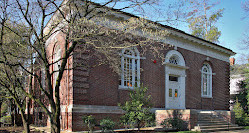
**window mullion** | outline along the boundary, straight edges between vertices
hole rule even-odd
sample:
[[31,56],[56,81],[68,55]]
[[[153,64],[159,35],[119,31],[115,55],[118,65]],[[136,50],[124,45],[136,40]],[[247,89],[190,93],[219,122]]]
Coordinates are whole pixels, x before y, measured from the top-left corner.
[[201,93],[203,97],[204,93],[204,89],[203,91],[204,87],[204,80],[203,82],[204,75],[202,71],[201,76]]
[[132,59],[132,87],[136,86],[135,85],[135,59]]
[[124,57],[121,57],[121,85],[123,88],[124,84]]
[[120,87],[127,89],[130,88],[134,88],[132,87],[138,86],[139,88],[140,80],[140,58],[139,53],[138,51],[128,50],[122,50],[121,59],[121,78]]
[[137,64],[137,86],[140,87],[140,57],[138,55],[137,59],[138,57]]

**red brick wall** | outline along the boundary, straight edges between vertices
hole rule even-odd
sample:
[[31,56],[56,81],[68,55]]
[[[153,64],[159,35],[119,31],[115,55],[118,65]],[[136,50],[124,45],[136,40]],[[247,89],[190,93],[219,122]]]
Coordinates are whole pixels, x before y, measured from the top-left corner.
[[159,127],[168,126],[166,125],[161,125],[161,124],[165,119],[169,118],[173,118],[178,119],[183,121],[184,125],[183,126],[182,124],[183,128],[191,130],[189,129],[192,129],[195,125],[196,127],[197,119],[198,115],[196,110],[175,110],[171,109],[173,110],[157,110],[155,114],[156,116],[156,126]]
[[[72,124],[73,122],[72,128],[73,130],[71,131],[77,131],[88,130],[87,126],[85,125],[84,124],[82,118],[84,116],[89,115],[93,115],[96,120],[97,124],[98,125],[99,125],[100,120],[105,118],[109,118],[115,122],[116,124],[116,128],[120,128],[121,127],[119,123],[119,119],[121,115],[119,114],[103,114],[105,113],[96,114],[90,113],[92,114],[82,113],[73,113],[73,119]],[[96,130],[100,130],[99,126],[96,126],[95,129]]]
[[[229,110],[229,63],[216,59],[210,57],[207,61],[207,56],[203,55],[190,51],[180,48],[176,49],[182,54],[185,60],[186,66],[190,68],[186,70],[186,106],[187,109],[220,110]],[[86,66],[88,63],[89,67],[87,68],[83,67],[79,67],[74,70],[73,84],[74,88],[74,104],[86,105],[118,106],[118,103],[122,103],[128,99],[129,95],[129,91],[120,89],[118,89],[119,83],[119,77],[107,64],[101,65],[97,65],[97,59],[94,55],[94,52],[79,52],[81,47],[77,47],[75,54],[74,61],[78,63],[83,62]],[[162,60],[154,57],[152,54],[148,53],[145,55],[146,59],[141,59],[141,67],[144,71],[141,71],[141,82],[144,86],[149,88],[148,94],[152,96],[151,99],[155,108],[165,108],[165,67],[162,63]],[[216,74],[212,76],[212,92],[213,98],[201,98],[201,73],[200,71],[202,67],[204,62],[209,63],[212,68],[212,72]],[[74,131],[82,130],[82,122],[81,118],[83,114],[77,113],[73,113],[73,127],[72,127]],[[195,126],[195,117],[193,116],[190,121],[192,122],[189,126]],[[101,117],[106,115],[100,114],[91,114],[97,117],[101,116]],[[162,51],[164,55],[173,48]],[[110,117],[116,118],[114,114],[109,114]],[[157,63],[152,62],[157,59]]]
[[[64,73],[61,85],[61,105],[93,105],[112,106],[116,106],[120,103],[122,103],[129,98],[129,91],[120,89],[118,89],[119,83],[119,76],[106,64],[102,65],[98,65],[97,57],[93,56],[97,54],[92,51],[83,50],[85,46],[79,44],[75,49],[73,53],[73,57],[69,59],[69,67],[74,69]],[[187,50],[180,48],[176,49],[183,55],[187,67],[190,67],[186,71],[186,105],[186,109],[204,109],[229,110],[229,62],[225,62],[220,60],[209,57],[208,61],[206,56]],[[141,59],[141,82],[144,86],[149,88],[148,95],[152,95],[151,100],[156,108],[165,108],[165,67],[162,63],[162,60],[154,57],[150,52],[145,54],[146,59]],[[208,62],[211,66],[214,74],[212,87],[213,89],[213,98],[201,98],[201,73],[200,71],[204,62]],[[80,129],[81,121],[81,114],[77,113],[69,114],[69,130],[73,130],[76,131]],[[58,35],[58,40],[57,45],[61,45],[61,49],[63,49],[63,38]],[[54,45],[52,42],[48,47],[49,51],[48,52],[51,56],[53,52]],[[62,113],[62,118],[64,121],[68,117],[66,113]],[[164,55],[173,48],[161,51]],[[103,116],[100,114],[96,114],[96,116]],[[156,63],[152,62],[156,59]],[[109,114],[110,116],[114,116],[113,114]]]
[[[70,56],[66,65],[61,82],[60,89],[60,99],[61,107],[66,106],[72,105],[73,103],[73,85],[72,87],[73,81],[73,69],[72,71],[73,65],[73,58],[74,57]],[[49,63],[53,63],[55,60],[54,61],[53,56],[55,53],[55,49],[58,45],[60,47],[61,51],[61,57],[63,57],[65,51],[64,50],[65,42],[65,38],[62,33],[60,33],[55,36],[57,37],[50,37],[54,39],[52,39],[47,41],[47,55],[49,62]],[[69,115],[72,113],[67,113],[63,112],[66,110],[62,110],[61,115],[61,129],[66,129],[68,125],[72,127],[72,115]],[[52,74],[52,86],[54,85],[53,81],[55,77]],[[51,65],[50,68],[50,72],[54,71],[53,70],[53,65]],[[47,125],[50,126],[49,121],[47,121]],[[69,44],[65,44],[69,46],[71,45]],[[67,109],[69,108],[65,107],[67,111]]]
[[[187,68],[188,67],[190,68],[186,70],[186,108],[191,109],[228,110],[229,104],[229,63],[216,59],[209,57],[209,60],[207,61],[207,56],[203,55],[190,51],[184,49],[178,48],[178,50],[183,56],[185,60]],[[128,96],[128,91],[126,90],[118,89],[119,81],[118,82],[119,76],[107,65],[101,65],[99,66],[91,67],[87,70],[74,70],[74,79],[78,79],[76,84],[74,81],[74,104],[89,105],[96,105],[115,106],[119,103],[127,100]],[[141,59],[141,67],[144,71],[141,71],[141,82],[144,86],[149,88],[148,94],[152,96],[152,100],[155,108],[164,108],[165,94],[165,66],[161,64],[161,59],[156,58],[150,54],[146,54],[146,59]],[[212,66],[212,72],[216,74],[213,75],[212,86],[212,90],[213,98],[201,98],[201,73],[200,71],[202,67],[204,62],[207,62]],[[92,57],[88,59],[90,64],[96,64],[97,62],[95,56],[90,56]],[[169,51],[167,50],[163,51],[164,55]],[[157,63],[152,62],[157,59]]]

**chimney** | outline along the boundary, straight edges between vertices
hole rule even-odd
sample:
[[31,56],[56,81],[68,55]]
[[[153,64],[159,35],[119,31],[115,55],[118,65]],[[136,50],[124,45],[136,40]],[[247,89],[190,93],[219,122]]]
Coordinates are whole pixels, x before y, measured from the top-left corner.
[[231,66],[235,64],[235,58],[230,58],[230,64]]

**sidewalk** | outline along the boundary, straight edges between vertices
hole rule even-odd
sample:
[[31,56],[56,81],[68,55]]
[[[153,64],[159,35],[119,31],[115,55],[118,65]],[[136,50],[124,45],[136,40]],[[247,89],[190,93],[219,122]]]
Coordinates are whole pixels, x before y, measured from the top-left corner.
[[[30,126],[30,130],[33,131],[38,131],[44,133],[51,133],[50,128],[51,127],[40,127]],[[64,131],[59,132],[62,133],[71,133],[73,132]]]
[[30,126],[30,131],[32,132],[33,131],[37,131],[46,133],[50,133],[50,128],[48,127],[40,127]]

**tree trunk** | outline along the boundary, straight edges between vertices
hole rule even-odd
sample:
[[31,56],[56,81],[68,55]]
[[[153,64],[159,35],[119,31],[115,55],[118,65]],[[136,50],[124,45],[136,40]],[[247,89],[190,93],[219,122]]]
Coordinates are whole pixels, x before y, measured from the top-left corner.
[[[1,111],[2,101],[0,103],[0,119],[2,116],[1,115]],[[0,126],[1,126],[1,125],[0,124]]]
[[26,133],[30,133],[30,131],[29,122],[23,119],[23,123],[24,131]]
[[[51,133],[60,133],[60,125],[59,114],[58,116],[55,115],[54,118],[55,119],[51,118],[52,119],[54,120],[51,120],[50,119],[51,129]],[[57,117],[58,117],[59,118],[55,118]]]
[[22,121],[23,121],[24,132],[26,133],[30,133],[29,120],[30,119],[26,119],[25,115],[25,111],[21,110],[20,112],[21,112]]

